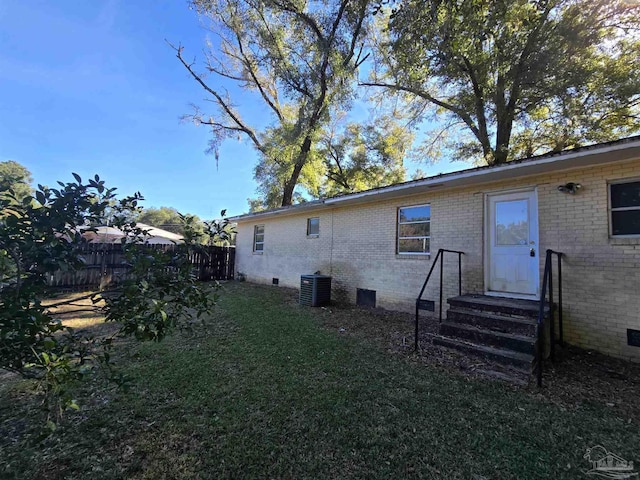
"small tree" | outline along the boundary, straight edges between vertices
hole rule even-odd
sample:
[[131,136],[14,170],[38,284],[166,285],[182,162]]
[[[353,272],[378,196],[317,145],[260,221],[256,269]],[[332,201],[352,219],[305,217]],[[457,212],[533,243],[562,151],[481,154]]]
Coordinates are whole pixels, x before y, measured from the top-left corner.
[[142,246],[145,234],[130,218],[139,210],[140,193],[117,201],[114,189],[107,189],[98,176],[85,183],[74,173],[75,182],[59,183],[60,188],[50,188],[39,185],[33,197],[27,196],[20,200],[10,193],[0,197],[0,254],[10,269],[6,269],[0,289],[0,368],[28,377],[39,379],[51,417],[50,424],[66,407],[76,407],[69,387],[100,364],[110,376],[114,375],[109,362],[112,339],[97,341],[80,337],[56,318],[53,312],[67,301],[44,305],[42,300],[48,296],[47,277],[59,270],[73,270],[83,266],[79,248],[84,242],[82,233],[101,223],[108,213],[112,224],[126,233],[125,254],[130,266],[130,274],[127,280],[115,288],[90,295],[107,320],[120,323],[120,334],[132,335],[141,340],[160,341],[175,327],[187,327],[212,309],[218,297],[211,289],[197,283],[188,258],[195,245],[191,234],[185,235],[186,242],[169,251],[151,250]]

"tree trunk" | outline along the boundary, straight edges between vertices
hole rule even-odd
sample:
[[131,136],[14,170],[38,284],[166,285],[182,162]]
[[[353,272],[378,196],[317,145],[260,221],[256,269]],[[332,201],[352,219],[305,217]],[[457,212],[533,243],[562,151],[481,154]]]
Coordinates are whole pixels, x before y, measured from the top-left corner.
[[508,159],[510,139],[512,130],[512,120],[508,119],[504,119],[503,121],[498,123],[496,135],[496,145],[494,155],[494,160],[493,165],[498,165],[506,163]]
[[496,104],[496,141],[494,153],[493,165],[505,164],[508,160],[510,143],[512,132],[515,113],[515,103],[510,101],[508,104],[505,100],[504,78],[500,77],[497,85]]
[[288,206],[292,205],[293,194],[297,181],[297,176],[294,180],[293,175],[288,180],[284,185],[283,196],[281,206]]
[[306,163],[311,147],[311,136],[307,135],[304,140],[302,145],[292,172],[284,187],[282,202],[281,206],[290,206],[293,202],[293,194],[303,167]]

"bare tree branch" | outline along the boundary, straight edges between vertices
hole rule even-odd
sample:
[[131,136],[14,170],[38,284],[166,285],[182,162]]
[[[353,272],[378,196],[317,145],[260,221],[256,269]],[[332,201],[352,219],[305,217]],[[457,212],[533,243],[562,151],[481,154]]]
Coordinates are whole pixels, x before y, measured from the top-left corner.
[[265,150],[262,144],[253,130],[244,123],[217,91],[208,86],[196,72],[192,68],[193,62],[191,65],[184,60],[182,53],[184,47],[180,46],[176,47],[170,43],[166,42],[176,51],[176,56],[191,75],[201,86],[215,98],[217,103],[236,125],[234,130],[243,132],[250,138],[256,147],[261,151]]
[[430,95],[426,92],[422,90],[405,86],[379,82],[360,82],[359,85],[366,86],[381,87],[403,92],[410,93],[452,112],[458,116],[472,131],[478,140],[480,139],[480,131],[473,121],[473,119],[463,110],[447,102],[438,99]]

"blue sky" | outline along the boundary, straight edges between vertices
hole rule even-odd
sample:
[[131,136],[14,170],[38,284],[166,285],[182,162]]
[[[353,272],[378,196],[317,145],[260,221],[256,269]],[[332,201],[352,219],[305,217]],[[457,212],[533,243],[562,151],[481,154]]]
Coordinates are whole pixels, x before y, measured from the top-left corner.
[[[98,174],[123,195],[139,191],[145,196],[145,207],[172,206],[182,212],[196,214],[205,219],[214,218],[224,207],[230,216],[248,211],[247,198],[255,196],[255,184],[252,177],[256,156],[247,144],[228,140],[222,147],[218,166],[212,156],[205,154],[209,137],[208,129],[180,122],[180,116],[191,111],[189,103],[204,104],[205,93],[188,75],[165,40],[185,45],[187,57],[200,56],[207,34],[185,0],[36,1],[0,0],[0,161],[16,160],[30,170],[36,183],[54,185],[57,180],[70,181],[72,171],[85,177]],[[436,165],[421,168],[431,174],[443,170]],[[256,102],[255,112],[262,111]]]

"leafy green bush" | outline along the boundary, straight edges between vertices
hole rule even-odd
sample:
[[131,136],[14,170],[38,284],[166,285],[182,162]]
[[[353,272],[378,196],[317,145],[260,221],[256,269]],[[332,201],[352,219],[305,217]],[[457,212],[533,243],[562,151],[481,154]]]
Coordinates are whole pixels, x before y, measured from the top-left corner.
[[[39,184],[33,195],[19,199],[11,191],[0,196],[0,368],[38,379],[43,395],[43,403],[49,412],[49,424],[53,427],[66,408],[78,408],[72,396],[74,384],[98,367],[111,379],[123,381],[111,367],[109,351],[113,348],[112,338],[100,339],[81,336],[55,318],[55,308],[70,302],[65,301],[43,304],[43,300],[51,294],[46,279],[55,272],[82,268],[83,263],[79,248],[86,241],[82,234],[107,221],[124,232],[123,245],[130,272],[126,280],[113,288],[90,295],[97,310],[101,310],[107,320],[120,323],[120,334],[133,336],[137,339],[159,341],[176,327],[190,327],[216,305],[218,287],[198,284],[189,259],[195,249],[201,248],[189,223],[185,222],[185,242],[168,251],[150,249],[143,246],[146,233],[131,220],[139,210],[140,193],[117,200],[114,188],[108,189],[97,175],[85,183],[74,173],[75,182],[59,183],[59,188],[49,188]],[[229,224],[223,220],[208,224],[210,237],[225,236]]]

